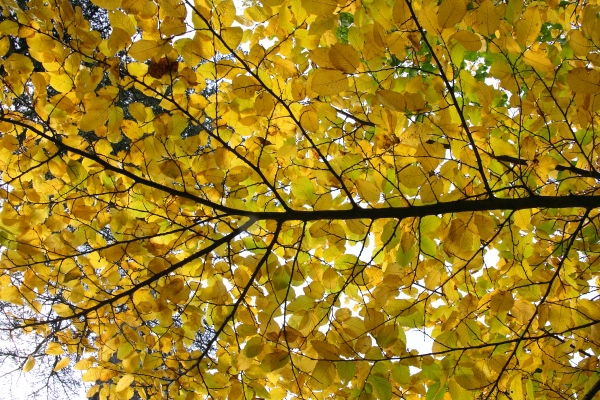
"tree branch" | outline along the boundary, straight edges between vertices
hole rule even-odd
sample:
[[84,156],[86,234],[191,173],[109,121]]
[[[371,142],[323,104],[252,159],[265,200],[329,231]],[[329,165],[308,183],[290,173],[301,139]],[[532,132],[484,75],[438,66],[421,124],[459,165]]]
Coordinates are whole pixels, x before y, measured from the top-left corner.
[[592,400],[595,396],[600,390],[600,380],[599,378],[596,382],[582,398],[582,400]]

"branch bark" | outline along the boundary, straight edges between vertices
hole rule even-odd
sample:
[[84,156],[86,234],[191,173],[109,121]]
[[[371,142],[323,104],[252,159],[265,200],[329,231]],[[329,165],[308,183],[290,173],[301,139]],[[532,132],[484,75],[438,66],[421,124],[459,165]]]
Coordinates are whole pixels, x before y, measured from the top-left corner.
[[599,378],[596,382],[584,396],[582,399],[583,400],[592,400],[595,396],[600,390],[600,380]]

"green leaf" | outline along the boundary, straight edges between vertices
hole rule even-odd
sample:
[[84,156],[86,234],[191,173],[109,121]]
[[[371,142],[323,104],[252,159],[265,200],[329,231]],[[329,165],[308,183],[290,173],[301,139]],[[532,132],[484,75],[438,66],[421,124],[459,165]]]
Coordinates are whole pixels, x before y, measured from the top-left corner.
[[367,380],[373,387],[373,392],[377,399],[384,400],[392,400],[392,387],[388,379],[380,376],[374,375],[370,375]]
[[304,204],[312,205],[316,202],[317,198],[314,187],[312,182],[309,178],[302,176],[292,182],[291,190],[295,198],[300,201]]

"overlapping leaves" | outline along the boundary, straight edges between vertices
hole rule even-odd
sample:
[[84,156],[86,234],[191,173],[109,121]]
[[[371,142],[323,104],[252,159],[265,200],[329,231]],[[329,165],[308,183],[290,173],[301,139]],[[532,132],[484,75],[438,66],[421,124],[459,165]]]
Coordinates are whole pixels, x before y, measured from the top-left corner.
[[[592,395],[597,372],[598,196],[597,124],[600,92],[598,8],[595,4],[443,1],[349,2],[265,0],[240,9],[231,1],[94,1],[108,12],[112,32],[104,39],[68,1],[29,2],[26,7],[4,0],[2,4],[3,114],[0,118],[3,202],[0,215],[2,267],[0,299],[35,311],[36,318],[18,319],[23,329],[46,338],[48,355],[61,356],[60,367],[68,365],[67,353],[102,398],[131,398],[135,392],[149,398],[290,398],[406,398],[543,397]],[[408,330],[432,338],[431,350],[407,340]],[[8,43],[15,37],[26,39],[28,54],[15,53]],[[35,353],[24,364],[24,371],[33,368]],[[127,93],[136,101],[123,103]]]

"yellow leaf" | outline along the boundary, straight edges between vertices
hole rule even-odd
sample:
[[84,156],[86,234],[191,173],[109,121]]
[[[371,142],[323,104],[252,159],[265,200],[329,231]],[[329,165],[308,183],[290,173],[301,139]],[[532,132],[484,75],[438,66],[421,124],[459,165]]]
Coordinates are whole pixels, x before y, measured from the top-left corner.
[[325,288],[331,291],[339,290],[339,280],[341,277],[337,271],[333,268],[329,268],[323,273],[322,282]]
[[326,230],[329,225],[330,224],[326,221],[317,221],[311,225],[309,229],[311,236],[315,238],[324,237],[328,234],[327,230]]
[[408,188],[419,188],[425,183],[427,179],[422,170],[418,166],[410,165],[405,168],[398,174],[399,182],[404,186]]
[[145,107],[142,103],[138,102],[134,102],[134,103],[129,104],[128,108],[131,115],[132,116],[139,122],[146,122],[147,114],[146,108]]
[[521,374],[520,372],[516,372],[516,377],[512,380],[511,384],[511,388],[510,395],[511,393],[511,398],[520,399],[524,399],[523,385],[522,383]]
[[23,303],[23,297],[16,286],[6,286],[1,288],[0,293],[0,300],[8,302],[13,304],[22,305]]
[[232,84],[233,93],[238,97],[244,99],[248,99],[253,97],[256,92],[262,88],[258,81],[253,77],[245,75],[240,75],[242,76],[237,76],[233,79]]
[[406,1],[395,1],[393,6],[392,15],[393,20],[396,24],[399,29],[405,26],[410,24],[412,20],[412,15]]
[[3,20],[5,21],[0,22],[0,33],[1,33],[5,35],[17,36],[19,31],[19,25],[17,22],[7,19]]
[[517,156],[518,154],[515,146],[505,140],[491,136],[490,141],[490,146],[493,151],[495,155],[499,156],[502,155]]
[[545,73],[554,71],[555,66],[545,55],[537,51],[529,50],[526,50],[523,56],[523,59],[526,64],[541,72],[545,72]]
[[360,59],[358,53],[351,45],[347,44],[335,43],[330,49],[329,54],[329,58],[334,67],[339,70],[345,73],[352,73],[356,72],[360,64]]
[[128,388],[130,387],[134,380],[134,376],[131,374],[126,374],[119,380],[115,388],[116,392],[122,392]]
[[49,343],[46,350],[46,354],[53,355],[60,355],[64,353],[64,351],[62,347],[59,343],[54,342],[50,342],[52,343]]
[[580,30],[571,30],[568,35],[568,39],[567,42],[573,51],[576,56],[583,57],[587,56],[594,48],[592,44],[585,36]]
[[65,274],[63,282],[66,283],[78,279],[82,276],[82,273],[79,267],[74,267],[69,271]]
[[554,304],[550,306],[550,312],[548,316],[548,320],[549,320],[553,331],[557,333],[561,333],[569,329],[573,326],[573,315],[572,310],[568,307],[563,306],[559,304]]
[[258,115],[263,116],[269,116],[273,110],[275,106],[275,101],[270,93],[266,92],[261,92],[256,98],[254,105],[254,107]]
[[66,74],[62,73],[56,73],[50,72],[50,85],[60,93],[66,93],[70,91],[73,87],[73,82],[70,76]]
[[576,68],[568,72],[566,80],[569,86],[575,93],[594,94],[600,92],[600,72],[596,69]]
[[521,209],[523,210],[519,210],[515,211],[514,216],[514,222],[516,226],[524,230],[527,230],[531,220],[531,210],[529,209]]
[[522,324],[524,325],[528,324],[531,319],[535,313],[535,306],[531,302],[519,299],[515,301],[513,306],[511,310],[511,314]]
[[517,22],[516,26],[517,42],[523,46],[529,46],[535,42],[541,30],[542,23],[539,11],[538,9],[533,7],[527,9],[523,14],[521,19]]
[[28,356],[28,358],[26,362],[23,367],[23,372],[26,373],[30,371],[35,365],[35,360],[32,356]]
[[224,54],[230,53],[229,49],[235,50],[239,45],[241,41],[243,36],[243,32],[242,28],[238,27],[230,27],[223,30],[221,34],[222,38],[227,46],[227,47],[223,46],[221,42],[218,41],[217,50]]
[[131,34],[130,34],[119,28],[114,28],[108,41],[108,48],[111,53],[111,55],[115,53],[124,49],[131,44]]
[[67,357],[65,357],[56,363],[56,364],[53,369],[54,372],[56,372],[66,367],[70,364],[70,359]]
[[507,291],[498,291],[491,297],[490,306],[490,310],[495,314],[502,312],[510,311],[514,304],[514,300],[511,292]]
[[101,367],[95,367],[88,369],[82,376],[82,380],[85,382],[94,382],[99,379],[101,375],[102,369]]
[[484,39],[480,36],[478,34],[463,30],[456,32],[452,37],[460,43],[466,50],[471,51],[478,51],[482,49],[486,43]]
[[332,15],[337,8],[337,2],[333,0],[301,0],[302,7],[310,14],[317,15]]
[[186,25],[183,19],[168,16],[162,21],[161,28],[161,33],[166,36],[176,36],[181,35],[185,33],[187,29]]
[[497,8],[491,0],[485,0],[479,4],[479,7],[477,8],[476,15],[478,28],[478,32],[485,36],[489,36],[494,34],[498,28],[500,24],[500,16],[498,12]]
[[311,75],[310,86],[313,91],[323,96],[328,96],[337,94],[347,89],[349,84],[349,81],[346,75],[340,71],[332,70],[319,69]]
[[0,57],[4,57],[10,48],[10,42],[8,38],[9,37],[2,37],[0,40]]
[[161,44],[154,40],[147,40],[143,39],[136,42],[129,48],[128,55],[133,58],[139,61],[145,61],[160,54],[163,48]]
[[243,350],[244,355],[249,358],[253,358],[257,356],[262,351],[263,347],[262,339],[258,336],[254,336],[256,337],[251,338],[246,344]]
[[359,195],[370,204],[375,204],[379,202],[381,196],[381,192],[373,183],[363,180],[357,180],[356,185]]
[[92,0],[92,3],[102,8],[109,10],[115,10],[119,8],[121,6],[122,0]]
[[[135,34],[136,28],[136,23],[134,17],[126,14],[120,10],[117,10],[109,12],[109,20],[113,28],[117,28],[122,30],[131,36]],[[112,0],[117,1],[119,0]]]
[[443,0],[440,6],[438,11],[437,16],[438,25],[443,29],[452,27],[461,21],[465,15],[467,10],[466,7],[466,2],[463,0]]
[[127,66],[127,71],[132,75],[136,77],[140,77],[144,75],[148,72],[148,65],[142,63],[136,62],[132,62],[134,63],[129,63]]
[[407,107],[407,102],[403,95],[400,93],[389,90],[378,90],[376,93],[376,97],[381,103],[384,107],[388,108],[393,111],[406,111]]
[[58,315],[61,317],[67,317],[72,315],[73,313],[70,307],[66,304],[56,304],[52,306],[53,311]]

